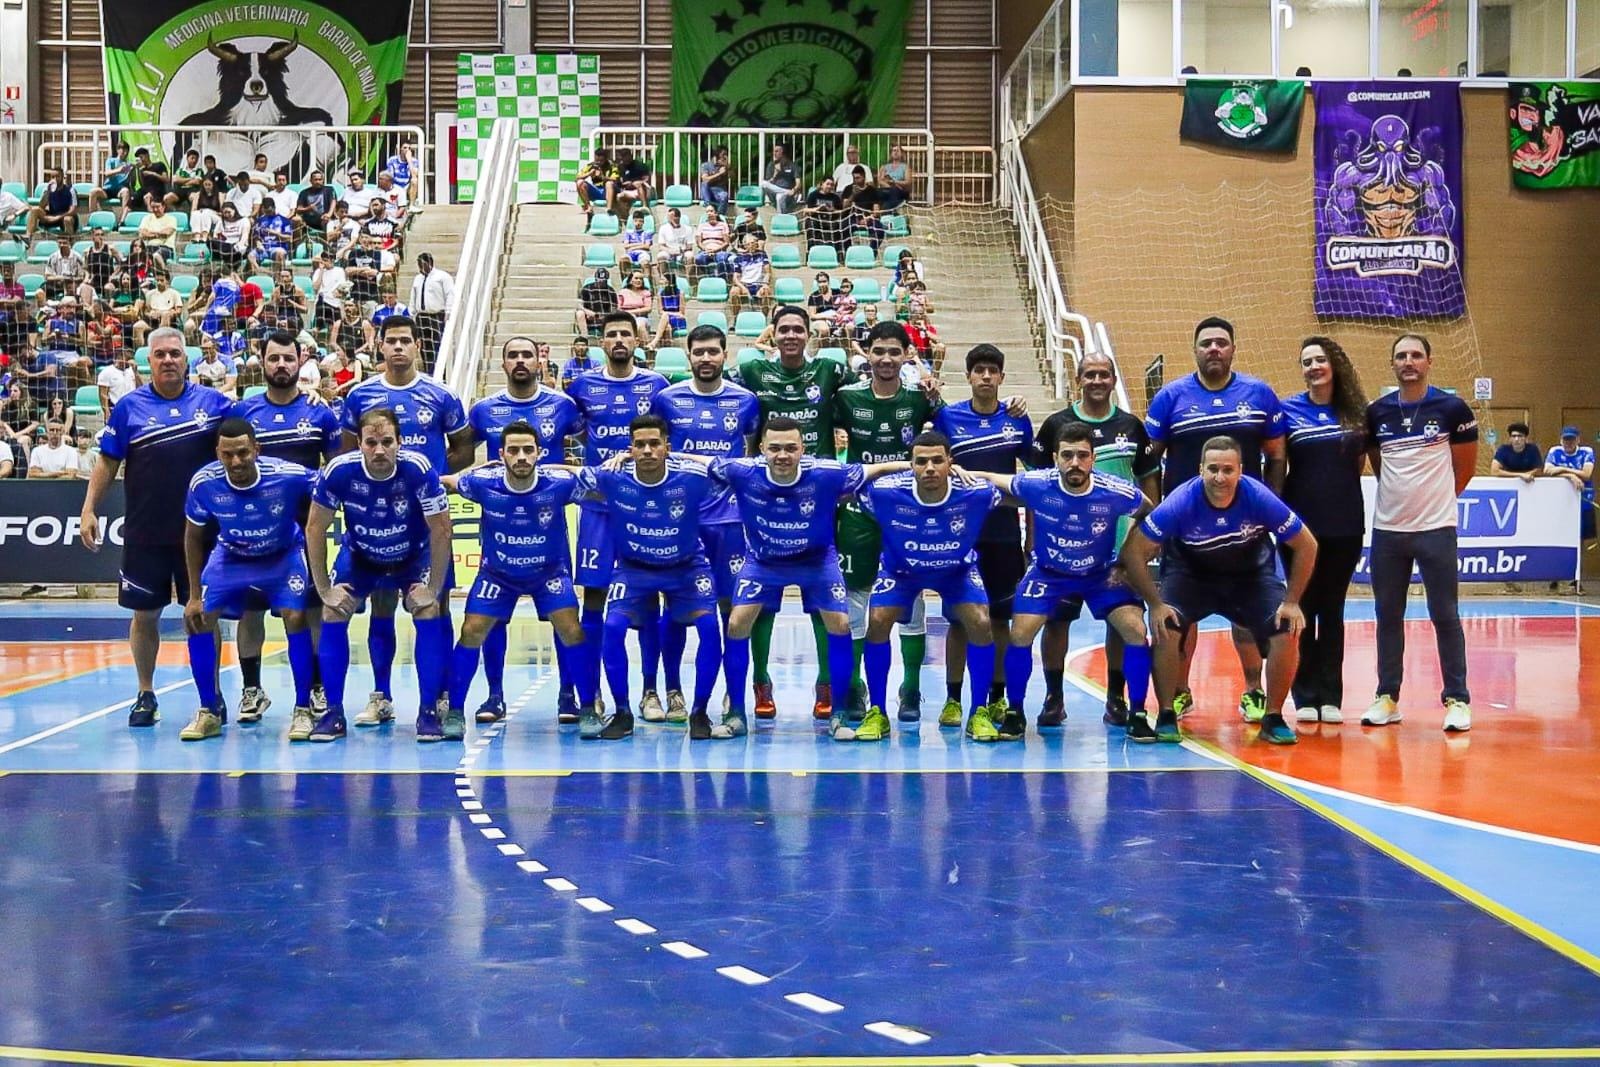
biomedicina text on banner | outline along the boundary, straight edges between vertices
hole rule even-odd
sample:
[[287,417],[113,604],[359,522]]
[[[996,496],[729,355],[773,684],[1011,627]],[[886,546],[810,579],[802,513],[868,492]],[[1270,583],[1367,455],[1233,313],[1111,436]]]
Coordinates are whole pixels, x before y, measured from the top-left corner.
[[1510,85],[1509,127],[1511,163],[1514,185],[1536,189],[1580,187],[1600,187],[1600,85],[1589,83],[1525,82]]
[[1326,82],[1315,82],[1315,313],[1320,316],[1365,319],[1401,319],[1419,316],[1457,316],[1464,312],[1461,175],[1462,119],[1457,84],[1412,81]]
[[1186,82],[1180,134],[1185,139],[1221,146],[1266,152],[1291,153],[1296,151],[1306,84],[1299,80],[1190,79]]
[[[203,127],[286,127],[391,125],[398,121],[412,4],[293,0],[102,0],[105,76],[111,125],[124,128],[155,124]],[[312,168],[335,169],[345,162],[342,136],[310,137],[288,132],[276,135],[207,135],[206,149],[229,174],[251,168],[256,152],[266,152],[270,169],[289,168],[292,180],[302,180]],[[171,164],[175,144],[171,133],[162,135],[160,149]]]
[[887,127],[893,125],[911,0],[745,0],[739,3],[711,3],[704,0],[673,0],[673,67],[671,125],[704,127],[831,128]]

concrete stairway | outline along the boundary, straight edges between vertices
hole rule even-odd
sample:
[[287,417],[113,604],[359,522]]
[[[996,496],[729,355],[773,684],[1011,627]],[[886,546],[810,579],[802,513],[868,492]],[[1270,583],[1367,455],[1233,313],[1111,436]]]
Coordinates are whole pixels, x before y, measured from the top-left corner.
[[408,299],[412,282],[416,274],[416,257],[423,252],[429,252],[433,255],[436,267],[456,276],[467,222],[471,209],[470,205],[429,205],[409,226],[406,233],[404,261],[398,265],[398,292],[403,303]]

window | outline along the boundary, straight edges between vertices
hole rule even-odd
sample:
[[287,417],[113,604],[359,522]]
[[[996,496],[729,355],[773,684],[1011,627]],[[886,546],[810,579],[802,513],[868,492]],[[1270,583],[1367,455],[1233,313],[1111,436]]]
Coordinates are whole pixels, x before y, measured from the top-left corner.
[[1302,67],[1309,68],[1316,78],[1363,78],[1370,75],[1370,6],[1367,0],[1289,0],[1281,5],[1291,14],[1284,21],[1293,20],[1291,25],[1280,24],[1280,48],[1279,75],[1286,78]]
[[1187,0],[1182,5],[1182,67],[1193,67],[1199,75],[1266,75],[1272,72],[1272,50],[1269,0]]
[[1467,0],[1379,0],[1379,67],[1373,76],[1385,79],[1406,72],[1418,77],[1457,77],[1466,75],[1468,20]]
[[1479,10],[1478,43],[1480,72],[1499,71],[1514,76],[1564,77],[1566,70],[1566,0],[1482,0]]
[[1577,0],[1576,63],[1575,76],[1600,79],[1600,0]]

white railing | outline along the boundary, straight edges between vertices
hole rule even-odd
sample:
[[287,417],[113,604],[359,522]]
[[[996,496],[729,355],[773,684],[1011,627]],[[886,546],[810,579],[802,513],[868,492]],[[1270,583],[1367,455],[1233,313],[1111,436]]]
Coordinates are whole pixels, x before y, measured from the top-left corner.
[[480,157],[479,194],[472,205],[466,226],[457,270],[455,305],[445,324],[434,374],[467,403],[476,397],[495,296],[499,290],[502,259],[510,244],[519,157],[518,125],[515,119],[498,119]]
[[1055,0],[1001,79],[1000,92],[1001,108],[1000,129],[1014,128],[1020,138],[1070,90],[1072,69],[1070,33],[1075,5],[1063,0]]

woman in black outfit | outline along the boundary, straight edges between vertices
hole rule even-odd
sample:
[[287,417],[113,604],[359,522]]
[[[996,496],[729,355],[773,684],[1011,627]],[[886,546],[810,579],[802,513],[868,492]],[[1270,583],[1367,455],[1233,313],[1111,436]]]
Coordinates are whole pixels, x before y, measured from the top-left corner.
[[[1307,391],[1281,401],[1286,420],[1288,465],[1283,498],[1313,532],[1318,546],[1315,568],[1301,601],[1306,625],[1299,638],[1300,661],[1291,689],[1299,722],[1342,723],[1344,636],[1344,608],[1349,585],[1360,556],[1364,527],[1364,506],[1361,481],[1365,450],[1365,393],[1345,351],[1330,338],[1312,335],[1302,342],[1299,360]],[[1291,553],[1284,548],[1286,564]]]

